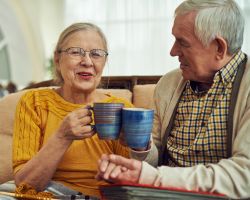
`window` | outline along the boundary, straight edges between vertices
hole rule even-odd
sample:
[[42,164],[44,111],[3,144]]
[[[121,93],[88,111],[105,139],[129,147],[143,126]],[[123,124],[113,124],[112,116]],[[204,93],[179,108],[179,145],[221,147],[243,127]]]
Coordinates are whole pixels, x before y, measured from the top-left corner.
[[173,20],[174,9],[182,0],[169,1],[167,0],[87,0],[84,1],[80,0],[70,1],[72,0],[66,0],[65,11],[65,25],[69,25],[72,23],[82,21],[94,23],[101,27],[108,40],[109,52],[108,63],[104,70],[104,75],[157,75],[162,75],[174,68],[178,67],[178,60],[169,55],[170,49],[173,43],[174,39],[171,33],[171,28]]
[[[101,27],[108,40],[109,48],[109,55],[108,64],[104,71],[104,75],[161,75],[179,66],[178,59],[171,57],[169,54],[174,41],[171,31],[173,21],[174,9],[184,0],[98,0],[65,0],[65,26],[75,22],[83,21],[94,23]],[[249,11],[250,7],[249,0],[236,0],[245,15],[245,21],[246,21],[244,42],[242,48],[244,52],[249,52],[250,40],[248,36],[250,32],[250,19]]]

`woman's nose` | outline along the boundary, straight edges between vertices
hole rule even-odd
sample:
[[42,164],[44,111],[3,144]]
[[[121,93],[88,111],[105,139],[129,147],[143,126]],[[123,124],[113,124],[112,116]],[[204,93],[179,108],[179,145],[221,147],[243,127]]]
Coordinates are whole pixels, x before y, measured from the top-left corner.
[[93,62],[90,56],[90,53],[88,52],[86,52],[84,56],[81,57],[81,65],[89,66],[93,66]]

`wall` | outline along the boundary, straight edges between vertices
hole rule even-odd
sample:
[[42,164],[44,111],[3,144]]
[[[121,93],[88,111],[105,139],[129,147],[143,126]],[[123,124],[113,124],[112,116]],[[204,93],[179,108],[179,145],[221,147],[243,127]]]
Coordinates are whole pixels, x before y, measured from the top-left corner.
[[[23,10],[23,6],[21,1],[13,0],[1,0],[0,7],[0,24],[8,45],[9,54],[11,69],[11,80],[20,85],[24,85],[34,77],[38,79],[42,79],[42,75],[43,71],[42,67],[43,59],[43,48],[41,51],[37,51],[36,42],[37,38],[34,38],[35,34],[30,22],[31,17],[26,15],[27,12]],[[31,10],[35,9],[31,3],[29,9]]]
[[63,5],[63,1],[59,0],[48,1],[38,0],[0,0],[0,26],[7,40],[8,45],[11,69],[11,79],[21,87],[26,85],[31,81],[42,81],[45,77],[45,73],[46,57],[50,57],[51,53],[49,50],[54,48],[50,45],[51,41],[55,41],[62,28],[63,20],[62,14],[63,10],[60,5]]

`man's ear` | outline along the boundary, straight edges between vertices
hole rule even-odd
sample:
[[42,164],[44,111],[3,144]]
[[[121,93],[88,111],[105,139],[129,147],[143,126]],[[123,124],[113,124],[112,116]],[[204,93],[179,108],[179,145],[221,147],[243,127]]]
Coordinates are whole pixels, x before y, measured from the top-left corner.
[[219,61],[220,60],[224,59],[227,55],[228,48],[227,43],[227,41],[223,38],[219,36],[218,35],[215,39],[216,43],[216,48],[217,46],[216,50],[217,48],[216,57]]

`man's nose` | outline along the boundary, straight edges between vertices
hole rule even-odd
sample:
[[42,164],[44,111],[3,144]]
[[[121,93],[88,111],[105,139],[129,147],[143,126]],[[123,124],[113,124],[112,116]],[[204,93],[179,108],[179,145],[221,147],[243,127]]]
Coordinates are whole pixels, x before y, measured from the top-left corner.
[[180,54],[180,49],[177,43],[175,42],[172,47],[170,53],[170,55],[174,57],[175,56],[179,56]]

